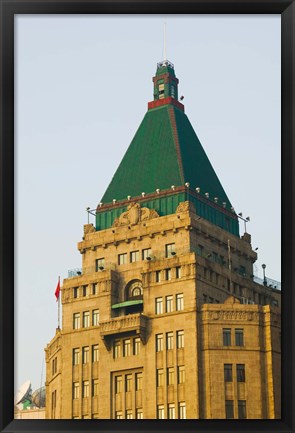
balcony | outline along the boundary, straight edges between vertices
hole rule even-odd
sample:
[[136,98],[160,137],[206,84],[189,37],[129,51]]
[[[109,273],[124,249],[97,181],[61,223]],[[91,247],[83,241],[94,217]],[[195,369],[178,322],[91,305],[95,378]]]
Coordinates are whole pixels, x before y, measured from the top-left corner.
[[110,344],[112,339],[122,335],[123,334],[135,334],[139,335],[144,345],[146,341],[147,330],[148,318],[140,313],[138,314],[130,314],[126,316],[117,317],[107,321],[100,322],[100,334],[109,350]]

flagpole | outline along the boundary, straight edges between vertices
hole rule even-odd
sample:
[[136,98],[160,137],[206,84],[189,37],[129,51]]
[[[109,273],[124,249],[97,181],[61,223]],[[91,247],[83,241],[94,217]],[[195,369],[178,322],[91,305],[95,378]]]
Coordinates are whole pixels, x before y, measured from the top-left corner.
[[[59,291],[58,298],[58,329],[60,329],[60,293]],[[60,275],[59,277],[59,287],[60,285]]]

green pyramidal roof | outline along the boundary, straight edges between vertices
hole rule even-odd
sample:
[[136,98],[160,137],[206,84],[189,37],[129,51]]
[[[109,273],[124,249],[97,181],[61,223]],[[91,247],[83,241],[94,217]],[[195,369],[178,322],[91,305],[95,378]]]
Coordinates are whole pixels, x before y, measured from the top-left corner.
[[159,107],[150,109],[146,114],[135,135],[115,174],[102,199],[102,203],[111,203],[113,199],[122,200],[130,196],[140,196],[142,192],[149,193],[155,192],[157,188],[161,190],[168,189],[173,185],[177,187],[189,182],[192,189],[200,187],[202,195],[208,192],[211,199],[217,197],[220,204],[226,201],[226,206],[229,210],[231,205],[227,196],[186,114],[179,108],[170,102]]

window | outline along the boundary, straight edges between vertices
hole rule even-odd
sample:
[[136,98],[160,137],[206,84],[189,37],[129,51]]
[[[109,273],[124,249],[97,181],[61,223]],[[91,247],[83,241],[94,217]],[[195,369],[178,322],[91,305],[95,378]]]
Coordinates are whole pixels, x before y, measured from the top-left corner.
[[232,364],[224,364],[224,381],[227,382],[232,382]]
[[82,397],[85,398],[89,397],[89,381],[87,380],[85,381],[83,381],[83,386]]
[[82,289],[83,297],[87,296],[87,287],[85,284]]
[[184,308],[184,300],[182,292],[181,294],[176,294],[176,310],[179,311],[183,310]]
[[161,280],[161,271],[159,270],[157,271],[156,272],[156,282],[160,282]]
[[79,384],[78,382],[74,382],[73,385],[73,399],[78,399],[79,397]]
[[155,313],[158,314],[162,314],[163,312],[163,298],[161,297],[157,298],[156,297],[155,304],[156,304],[155,307]]
[[57,370],[57,358],[55,357],[52,361],[52,375],[56,374]]
[[164,97],[164,84],[159,84],[158,90],[159,92],[159,99],[163,99]]
[[171,243],[173,244],[167,244],[165,247],[165,252],[166,258],[167,258],[171,257],[175,255],[175,243]]
[[225,409],[226,415],[226,419],[233,419],[234,417],[234,413],[233,400],[226,400],[225,403]]
[[196,251],[199,256],[203,256],[203,251],[204,247],[202,245],[198,245]]
[[52,392],[51,396],[52,412],[52,416],[55,417],[56,401],[56,393],[57,391],[56,390]]
[[186,383],[185,382],[185,367],[183,366],[178,366],[178,384]]
[[117,394],[122,392],[122,376],[116,376],[115,379],[115,393]]
[[174,368],[172,367],[168,368],[167,369],[167,383],[168,387],[170,385],[174,385]]
[[245,382],[245,365],[243,364],[237,364],[237,382]]
[[236,346],[243,346],[244,344],[244,334],[243,329],[235,329],[235,342]]
[[246,413],[246,401],[244,400],[238,400],[238,418],[241,419],[245,419],[247,418]]
[[168,350],[172,350],[173,348],[173,332],[168,332],[170,333],[166,333],[166,349]]
[[168,268],[166,269],[165,270],[165,279],[167,280],[171,280],[171,270],[172,269]]
[[78,365],[79,363],[79,348],[74,348],[73,351],[73,365]]
[[142,390],[142,382],[143,376],[141,372],[140,373],[136,373],[135,376],[135,387],[136,391]]
[[175,98],[175,88],[172,84],[171,86],[171,97],[174,98]]
[[157,418],[160,419],[165,419],[164,406],[165,405],[158,405],[157,408]]
[[162,369],[157,369],[156,383],[157,387],[164,386],[164,370]]
[[83,347],[82,350],[82,363],[85,364],[89,362],[89,347]]
[[137,409],[136,410],[136,419],[143,419],[143,409],[141,408]]
[[93,310],[92,313],[92,326],[98,326],[99,324],[99,310],[97,309],[95,310]]
[[179,419],[186,419],[186,403],[184,402],[180,402],[179,405]]
[[95,295],[97,294],[97,283],[93,283],[92,286],[92,294]]
[[127,339],[123,341],[123,356],[126,357],[131,355],[131,343],[130,339]]
[[126,419],[132,419],[133,417],[132,410],[126,410]]
[[184,331],[182,330],[178,331],[177,332],[177,347],[178,349],[183,348],[184,348]]
[[92,394],[93,398],[94,396],[98,396],[98,390],[99,384],[98,379],[93,379],[92,382]]
[[223,331],[223,345],[226,346],[230,346],[231,344],[231,329],[227,328],[224,328]]
[[97,345],[93,345],[92,348],[92,362],[98,362],[99,360],[99,346]]
[[105,259],[103,258],[98,258],[100,259],[96,259],[96,272],[100,270],[102,270],[100,271],[104,270],[105,266]]
[[132,376],[131,374],[127,374],[125,377],[125,392],[131,392],[132,390]]
[[166,297],[166,313],[172,312],[173,310],[173,296],[171,295],[167,296]]
[[79,292],[78,287],[74,287],[73,290],[73,296],[74,298],[78,298]]
[[131,263],[139,261],[139,251],[134,251],[130,253],[130,261]]
[[142,291],[140,287],[137,287],[133,289],[132,292],[131,296],[134,297],[140,296],[142,295]]
[[90,325],[90,313],[89,311],[85,311],[84,313],[83,311],[83,328],[89,327]]
[[151,249],[149,248],[145,249],[143,249],[142,252],[142,259],[145,260],[149,257],[151,257],[152,253]]
[[126,264],[127,262],[127,253],[122,253],[124,254],[119,254],[118,257],[118,264],[121,265]]
[[122,411],[116,411],[115,415],[115,419],[123,419],[123,416]]
[[163,334],[157,334],[156,337],[156,352],[164,351],[163,350]]
[[141,342],[139,337],[135,337],[137,338],[134,338],[133,343],[133,351],[134,355],[138,355],[140,352],[140,348]]
[[175,405],[173,404],[168,404],[168,419],[175,419]]
[[119,358],[121,355],[121,345],[119,340],[116,340],[114,343],[114,358]]
[[176,267],[176,278],[179,278],[177,279],[181,278],[181,267],[179,266],[180,267]]
[[74,313],[73,316],[73,329],[79,329],[80,327],[80,313]]

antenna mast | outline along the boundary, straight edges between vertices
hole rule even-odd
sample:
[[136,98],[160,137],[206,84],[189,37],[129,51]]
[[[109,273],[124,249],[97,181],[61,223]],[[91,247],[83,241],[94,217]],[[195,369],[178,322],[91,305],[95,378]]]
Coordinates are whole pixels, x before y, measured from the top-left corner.
[[166,21],[164,24],[164,61],[165,63],[167,59],[166,52]]

